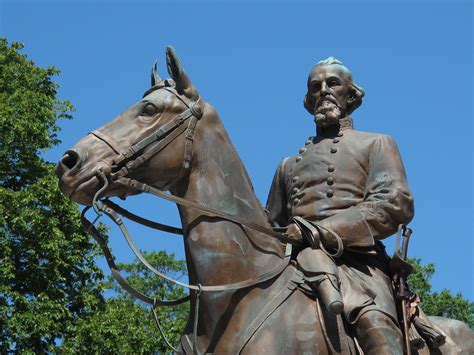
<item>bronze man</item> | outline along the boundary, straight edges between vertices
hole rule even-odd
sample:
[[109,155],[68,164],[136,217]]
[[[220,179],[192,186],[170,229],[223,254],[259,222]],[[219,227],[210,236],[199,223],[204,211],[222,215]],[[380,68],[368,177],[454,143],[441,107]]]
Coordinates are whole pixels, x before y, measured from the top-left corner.
[[[342,240],[343,252],[341,257],[332,259],[337,266],[335,275],[331,275],[334,286],[341,293],[343,304],[343,315],[357,339],[365,354],[403,354],[403,339],[398,323],[392,285],[388,269],[388,260],[381,240],[395,233],[399,224],[411,222],[414,212],[413,198],[407,183],[404,169],[396,143],[388,136],[354,130],[350,115],[362,102],[364,91],[354,83],[350,72],[340,61],[331,57],[316,64],[310,72],[307,84],[308,90],[304,102],[305,107],[315,119],[317,135],[309,138],[296,156],[283,159],[276,172],[268,198],[267,209],[274,225],[288,226],[288,234],[301,238],[301,231],[293,218],[298,217],[314,226],[312,239],[319,240],[327,250],[337,249],[337,236]],[[313,276],[321,274],[319,250],[308,247],[299,252],[298,261],[309,281],[316,288],[321,279]]]

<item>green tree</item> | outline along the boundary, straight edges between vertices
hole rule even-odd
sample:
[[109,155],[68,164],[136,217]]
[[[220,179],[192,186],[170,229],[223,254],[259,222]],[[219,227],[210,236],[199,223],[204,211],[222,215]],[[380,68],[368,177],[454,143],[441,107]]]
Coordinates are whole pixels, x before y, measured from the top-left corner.
[[421,265],[421,259],[415,258],[409,260],[414,267],[414,271],[409,277],[408,281],[411,288],[415,292],[420,296],[422,309],[427,315],[440,316],[457,319],[467,323],[470,327],[474,327],[474,303],[464,299],[460,293],[453,295],[449,290],[445,289],[440,292],[432,292],[431,287],[430,280],[435,272],[435,268],[434,264]]
[[0,232],[0,354],[14,350],[23,353],[38,353],[52,350],[58,340],[67,335],[74,320],[95,312],[103,301],[101,280],[104,276],[95,263],[97,253],[95,245],[81,227],[78,208],[59,191],[52,164],[42,159],[41,153],[57,144],[58,120],[68,119],[73,108],[70,102],[56,99],[58,86],[52,78],[60,72],[53,67],[45,69],[38,67],[19,51],[24,47],[18,43],[8,44],[6,39],[0,38],[0,218],[1,226]]
[[[119,353],[161,353],[170,352],[158,331],[150,310],[148,306],[136,300],[118,285],[113,279],[109,278],[106,289],[113,292],[113,296],[107,299],[105,307],[98,313],[81,318],[75,325],[74,329],[62,344],[61,350],[65,352],[86,352],[114,354]],[[137,258],[133,264],[117,264],[132,285],[141,292],[158,299],[176,299],[187,295],[183,289],[160,279],[145,267]],[[173,345],[178,343],[186,322],[188,313],[188,303],[175,307],[161,307],[157,309],[158,317],[166,336]],[[147,260],[159,270],[175,278],[179,279],[185,275],[186,269],[184,260],[175,260],[174,256],[161,251],[159,252],[143,253]]]
[[[0,219],[2,226],[0,233],[0,353],[15,352],[26,353],[61,352],[71,353],[90,352],[103,353],[162,352],[167,351],[146,306],[135,301],[111,280],[104,281],[103,273],[96,265],[98,250],[95,244],[82,228],[78,208],[59,191],[53,164],[44,160],[40,154],[58,143],[58,120],[71,118],[72,104],[56,99],[58,86],[52,78],[60,72],[53,67],[45,69],[38,67],[21,52],[24,45],[17,43],[8,44],[6,39],[0,38]],[[156,279],[139,263],[121,265],[133,285],[141,291],[158,298],[168,299],[182,297],[185,291]],[[187,315],[187,305],[176,308],[158,309],[158,316],[171,342],[177,343]],[[185,273],[184,261],[175,261],[173,256],[162,252],[146,254],[150,261],[164,272],[180,277]],[[114,295],[105,300],[104,292]]]

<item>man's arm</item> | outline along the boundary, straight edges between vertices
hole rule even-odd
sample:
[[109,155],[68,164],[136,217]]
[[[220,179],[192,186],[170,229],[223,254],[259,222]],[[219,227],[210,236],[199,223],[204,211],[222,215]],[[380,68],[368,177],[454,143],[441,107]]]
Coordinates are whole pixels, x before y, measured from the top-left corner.
[[405,170],[397,147],[393,139],[387,136],[379,136],[374,143],[369,156],[368,174],[364,201],[335,215],[320,221],[316,224],[321,225],[320,231],[322,238],[327,246],[335,246],[334,237],[328,230],[336,232],[341,238],[345,246],[352,247],[369,247],[373,245],[375,240],[382,239],[396,232],[400,223],[408,224],[414,216],[413,198],[406,180]]
[[287,213],[287,200],[285,182],[284,176],[285,172],[285,168],[289,158],[284,158],[280,163],[275,173],[270,190],[268,197],[266,206],[266,210],[268,214],[268,218],[273,227],[285,227],[288,223],[289,217]]

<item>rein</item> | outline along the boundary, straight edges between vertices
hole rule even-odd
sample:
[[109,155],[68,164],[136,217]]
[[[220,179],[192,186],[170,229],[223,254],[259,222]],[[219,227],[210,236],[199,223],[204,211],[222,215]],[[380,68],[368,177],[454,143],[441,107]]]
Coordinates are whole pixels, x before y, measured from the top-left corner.
[[[156,131],[120,153],[113,141],[99,131],[94,131],[90,133],[108,145],[120,157],[113,162],[111,173],[107,176],[102,170],[97,170],[97,177],[104,183],[94,196],[92,206],[87,207],[82,211],[81,220],[84,227],[90,232],[101,248],[113,276],[122,287],[133,296],[150,305],[157,326],[166,343],[175,351],[164,335],[156,314],[155,308],[159,306],[175,306],[190,300],[191,295],[175,300],[158,300],[142,293],[129,284],[119,271],[106,240],[94,225],[97,220],[104,214],[110,218],[118,226],[136,257],[154,274],[165,280],[195,292],[195,309],[193,331],[193,348],[196,353],[197,331],[200,297],[203,292],[213,292],[237,290],[253,286],[272,279],[281,274],[290,261],[292,245],[302,246],[303,242],[292,239],[281,233],[248,220],[202,205],[195,201],[168,194],[164,191],[127,177],[132,171],[147,161],[163,149],[186,130],[184,156],[182,170],[189,169],[192,158],[192,146],[195,126],[202,116],[203,112],[199,99],[193,102],[181,96],[170,86],[169,82],[164,80],[164,84],[151,88],[155,90],[162,88],[172,93],[186,105],[187,109],[175,117]],[[109,185],[109,181],[123,185],[133,190],[152,194],[185,207],[196,209],[208,215],[219,217],[223,219],[254,230],[286,243],[285,258],[272,269],[256,277],[234,283],[218,285],[195,285],[187,284],[172,278],[160,272],[150,264],[138,249],[119,214],[127,217],[143,225],[156,229],[175,234],[184,234],[182,229],[165,225],[148,220],[130,213],[107,199],[99,200]],[[91,223],[84,214],[92,207],[98,216]],[[183,125],[187,120],[188,126]],[[148,90],[146,94],[152,91]]]
[[[170,343],[163,331],[155,310],[158,306],[177,306],[192,299],[190,295],[174,300],[159,300],[142,293],[129,284],[119,271],[106,240],[95,226],[95,222],[104,214],[110,218],[119,228],[136,257],[153,273],[159,277],[170,282],[195,292],[195,303],[193,333],[193,350],[197,355],[197,329],[199,318],[200,295],[204,292],[213,292],[237,290],[253,286],[275,278],[285,270],[290,261],[291,253],[291,244],[287,244],[285,255],[281,262],[272,269],[256,277],[234,283],[218,285],[191,285],[172,278],[159,271],[148,262],[134,242],[129,232],[118,213],[114,210],[114,206],[122,214],[143,225],[156,229],[176,234],[183,234],[182,229],[165,225],[144,219],[129,212],[107,199],[99,200],[101,194],[105,191],[109,184],[108,179],[102,171],[98,171],[98,176],[103,179],[104,185],[94,196],[93,205],[85,208],[81,215],[81,221],[86,230],[90,232],[101,248],[113,276],[122,288],[136,298],[149,304],[156,324],[165,342],[173,351],[178,352]],[[290,238],[268,229],[252,222],[246,221],[238,217],[229,215],[217,210],[199,205],[195,202],[167,194],[163,191],[131,179],[122,177],[115,181],[121,183],[138,190],[150,193],[181,205],[195,208],[210,215],[214,215],[265,233],[276,237],[277,235],[286,239]],[[97,217],[92,223],[84,215],[91,207],[96,211]]]
[[[291,238],[277,229],[271,229],[238,216],[229,214],[188,199],[169,194],[162,190],[128,177],[129,174],[161,151],[183,133],[185,138],[183,162],[179,176],[190,167],[193,156],[194,129],[204,113],[199,97],[197,101],[191,101],[187,98],[178,94],[170,81],[164,80],[147,91],[144,96],[155,90],[164,89],[175,95],[186,107],[185,111],[178,114],[154,132],[121,152],[113,141],[99,130],[90,133],[110,147],[118,156],[112,163],[111,170],[108,175],[100,169],[95,173],[97,177],[104,185],[98,190],[93,198],[92,205],[84,209],[81,216],[82,225],[90,232],[101,248],[113,276],[120,285],[124,289],[134,297],[149,304],[157,327],[166,343],[173,351],[178,352],[170,343],[164,333],[157,316],[155,309],[159,306],[176,306],[190,300],[191,294],[175,300],[158,300],[139,291],[129,284],[119,271],[106,239],[94,225],[99,218],[104,214],[111,219],[118,227],[135,255],[146,268],[154,274],[163,279],[176,285],[189,289],[194,295],[193,352],[198,354],[197,345],[197,330],[199,319],[200,298],[203,292],[216,292],[238,290],[256,285],[275,278],[281,274],[289,264],[292,252],[292,246],[304,247],[304,240],[296,240]],[[136,215],[124,209],[106,198],[101,199],[111,182],[122,185],[133,191],[148,193],[187,208],[198,210],[204,214],[237,224],[243,228],[248,228],[279,240],[286,246],[284,256],[278,264],[270,270],[252,278],[228,284],[214,285],[188,284],[175,279],[164,274],[151,265],[142,254],[134,242],[120,215],[148,227],[174,234],[186,236],[183,229],[154,222]],[[343,250],[342,240],[336,233],[327,229],[339,241],[336,254],[331,254],[319,243],[324,252],[331,257],[339,257]],[[84,214],[92,207],[98,216],[91,223]],[[303,220],[294,220],[300,224],[306,225]],[[311,226],[310,230],[313,235],[313,227]]]

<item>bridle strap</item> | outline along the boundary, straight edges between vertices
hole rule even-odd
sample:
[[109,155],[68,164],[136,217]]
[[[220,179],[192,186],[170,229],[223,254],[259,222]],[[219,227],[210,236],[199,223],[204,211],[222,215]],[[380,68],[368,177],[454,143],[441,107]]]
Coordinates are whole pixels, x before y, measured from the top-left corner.
[[[159,271],[150,264],[138,249],[122,220],[115,211],[101,202],[97,202],[99,210],[112,219],[119,228],[126,239],[130,247],[138,259],[152,272],[161,278],[180,286],[196,291],[211,292],[236,290],[252,286],[269,280],[281,274],[288,264],[290,259],[290,256],[283,258],[281,262],[272,269],[256,277],[239,282],[221,285],[214,285],[204,286],[187,284],[172,278]],[[105,241],[97,230],[84,216],[86,209],[83,212],[83,223],[86,228],[90,228],[103,250],[105,255],[109,255],[111,258],[105,257],[112,272],[115,278],[117,273],[120,278],[116,278],[120,285],[129,292],[134,295],[138,293],[137,298],[144,300],[147,296],[141,294],[130,286],[119,273],[109,249]],[[166,305],[170,302],[175,301],[165,301]],[[110,258],[111,263],[108,262]],[[150,298],[148,296],[148,302]]]
[[198,119],[193,116],[193,117],[190,118],[187,129],[185,133],[185,145],[184,152],[183,169],[189,169],[191,162],[193,154],[193,148],[194,130],[197,123]]
[[[114,182],[118,177],[123,177],[129,174],[132,170],[136,169],[151,158],[162,150],[185,131],[186,126],[180,125],[164,138],[155,143],[151,148],[146,151],[140,156],[135,159],[129,161],[124,164],[118,171],[111,173],[110,177]],[[122,164],[116,164],[113,168],[114,169]]]
[[[203,116],[203,110],[200,97],[196,101],[192,101],[185,97],[178,94],[175,89],[165,86],[166,87],[158,86],[174,95],[185,105],[187,109],[179,114],[148,136],[123,151],[119,150],[114,142],[101,132],[97,130],[90,133],[107,144],[119,157],[113,161],[111,179],[128,175],[132,169],[135,169],[147,161],[159,152],[184,131],[186,129],[186,135],[185,148],[183,166],[185,169],[189,169],[192,156],[192,148],[194,132],[197,121]],[[183,123],[189,119],[187,130]],[[138,157],[135,156],[143,150],[144,152]],[[145,151],[144,150],[153,144],[151,148]]]
[[219,217],[249,228],[281,241],[281,242],[288,243],[299,247],[303,246],[303,242],[301,241],[290,238],[281,233],[265,227],[261,225],[237,216],[228,214],[219,210],[210,207],[204,206],[194,201],[186,199],[166,193],[164,191],[140,182],[136,180],[124,177],[119,177],[114,182],[124,185],[132,189],[152,194],[159,197],[182,206],[192,208],[200,211],[208,215]]
[[153,221],[147,219],[139,216],[123,208],[110,200],[106,199],[101,201],[107,206],[114,210],[121,215],[128,219],[145,226],[151,228],[173,234],[179,235],[183,235],[183,230],[180,228],[163,224]]
[[175,306],[186,302],[190,299],[189,295],[176,300],[158,300],[155,298],[150,297],[142,293],[129,284],[121,274],[116,264],[113,256],[109,248],[105,239],[93,224],[85,217],[85,213],[91,208],[87,206],[82,212],[81,217],[81,221],[85,229],[90,232],[101,248],[113,276],[122,288],[123,288],[133,296],[155,307],[160,306]]
[[[112,174],[112,178],[127,175],[131,170],[136,168],[141,165],[155,155],[165,147],[185,130],[186,126],[182,125],[186,120],[193,116],[191,109],[188,109],[178,115],[170,121],[151,134],[121,153],[119,159],[115,161],[112,169],[117,171]],[[136,159],[131,160],[135,155],[155,142],[157,143]]]

